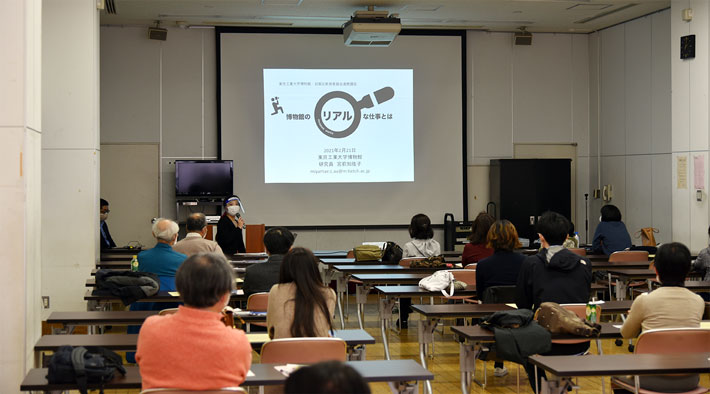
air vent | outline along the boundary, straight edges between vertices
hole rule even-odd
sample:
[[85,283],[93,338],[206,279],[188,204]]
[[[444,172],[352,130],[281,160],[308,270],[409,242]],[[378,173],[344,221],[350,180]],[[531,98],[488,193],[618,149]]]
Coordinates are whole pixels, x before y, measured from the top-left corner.
[[115,0],[105,0],[105,11],[109,14],[113,15],[117,14],[117,12],[115,4]]

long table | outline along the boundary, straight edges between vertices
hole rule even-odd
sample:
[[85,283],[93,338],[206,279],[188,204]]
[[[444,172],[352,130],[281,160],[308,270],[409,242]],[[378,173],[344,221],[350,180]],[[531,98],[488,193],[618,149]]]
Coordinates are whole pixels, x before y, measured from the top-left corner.
[[683,354],[635,354],[601,355],[593,357],[563,356],[547,356],[535,355],[528,359],[535,367],[536,374],[538,368],[546,369],[556,376],[547,381],[549,393],[562,394],[567,393],[567,387],[572,387],[571,378],[579,376],[598,376],[635,375],[635,392],[638,393],[638,375],[685,373],[710,373],[710,353],[685,353]]
[[[48,351],[56,351],[59,347],[64,345],[77,346],[101,346],[112,350],[129,351],[135,351],[139,334],[108,334],[104,335],[45,335],[39,338],[34,347],[34,358],[35,367],[40,367],[41,353]],[[343,339],[348,347],[350,356],[357,359],[364,359],[365,354],[363,345],[375,343],[375,339],[364,330],[334,330],[334,337]],[[259,348],[269,340],[267,334],[263,333],[251,333],[246,335],[250,340],[252,347]]]
[[[384,348],[386,359],[390,360],[390,354],[388,344],[389,318],[391,317],[393,308],[397,299],[401,297],[430,297],[433,302],[433,297],[440,297],[444,295],[439,291],[429,291],[414,285],[404,285],[400,286],[375,286],[374,289],[381,296],[379,299],[379,315],[381,332],[383,339]],[[475,285],[470,285],[464,290],[456,290],[454,296],[475,296],[476,292]]]
[[[163,291],[159,291],[157,294],[146,298],[140,299],[136,302],[182,302],[181,297],[168,294],[171,292]],[[117,302],[122,300],[119,297],[111,295],[96,295],[92,294],[92,290],[90,289],[85,292],[84,299],[85,301],[106,302]],[[246,297],[243,290],[234,290],[230,297],[230,301],[245,301]]]
[[[494,332],[476,325],[477,326],[455,326],[451,327],[452,332],[459,338],[460,348],[460,357],[461,387],[463,393],[468,393],[471,382],[474,381],[473,376],[475,372],[475,363],[477,358],[481,351],[479,344],[485,342],[495,342],[495,336]],[[621,338],[620,329],[616,327],[614,323],[601,323],[601,330],[599,338],[587,338],[591,340],[609,338]],[[551,336],[553,340],[566,339],[588,339],[568,334],[555,334]]]
[[[416,382],[424,380],[434,380],[434,375],[413,360],[371,360],[369,361],[349,361],[345,363],[353,368],[368,382],[393,382],[399,393],[418,393],[418,386]],[[258,386],[284,384],[286,377],[274,368],[280,364],[252,364],[250,370],[254,376],[248,376],[241,386]],[[49,384],[46,378],[47,368],[37,368],[29,371],[21,383],[20,391],[77,390],[77,384]],[[115,378],[104,384],[104,389],[141,389],[141,378],[139,368],[135,366],[129,366],[125,368],[127,373],[125,377],[116,372]],[[88,384],[89,389],[98,389],[98,384]]]

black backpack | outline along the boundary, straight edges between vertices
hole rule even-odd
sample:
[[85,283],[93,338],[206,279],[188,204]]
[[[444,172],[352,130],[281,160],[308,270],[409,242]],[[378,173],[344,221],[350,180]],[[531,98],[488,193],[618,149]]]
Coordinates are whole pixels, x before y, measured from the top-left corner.
[[52,356],[49,362],[47,379],[50,384],[65,383],[76,383],[81,394],[87,394],[87,383],[99,383],[100,391],[103,394],[103,385],[114,378],[115,369],[125,376],[126,371],[122,364],[122,358],[114,352],[102,347],[74,347],[66,345],[60,347]]
[[382,261],[392,263],[394,264],[399,263],[403,256],[403,249],[399,245],[389,240],[386,244],[382,257]]

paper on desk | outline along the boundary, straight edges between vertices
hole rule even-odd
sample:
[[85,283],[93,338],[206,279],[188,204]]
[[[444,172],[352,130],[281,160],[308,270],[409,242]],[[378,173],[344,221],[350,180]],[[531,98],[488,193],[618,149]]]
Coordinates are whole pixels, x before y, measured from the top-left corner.
[[235,281],[237,283],[243,283],[244,281],[244,279],[242,278],[236,278]]
[[168,292],[168,293],[170,296],[179,297],[179,292],[175,291],[170,291],[172,292]]
[[285,365],[277,366],[273,367],[278,371],[282,373],[283,375],[288,377],[290,374],[302,366],[303,365],[297,364],[287,364]]
[[616,324],[612,326],[615,328],[620,329],[621,329],[622,325]]
[[514,303],[509,303],[505,305],[516,309],[517,309],[517,305]]
[[250,369],[247,374],[247,377],[251,377],[255,376],[255,375]]
[[710,329],[710,321],[702,321],[700,324],[700,328],[706,329]]

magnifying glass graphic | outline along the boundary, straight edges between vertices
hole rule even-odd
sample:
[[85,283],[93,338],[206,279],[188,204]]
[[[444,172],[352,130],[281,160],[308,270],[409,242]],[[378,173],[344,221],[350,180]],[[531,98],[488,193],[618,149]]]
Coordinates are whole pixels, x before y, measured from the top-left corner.
[[[361,118],[361,110],[374,107],[371,95],[369,94],[364,96],[358,102],[351,94],[341,91],[332,91],[322,96],[317,103],[315,108],[314,117],[317,127],[326,135],[333,138],[343,138],[349,136],[358,128]],[[345,129],[341,131],[334,130],[328,127],[322,119],[324,105],[332,99],[341,99],[346,101],[353,108],[354,114],[352,123]],[[377,104],[381,104],[393,98],[394,96],[394,90],[390,87],[385,87],[378,90],[373,93]]]

